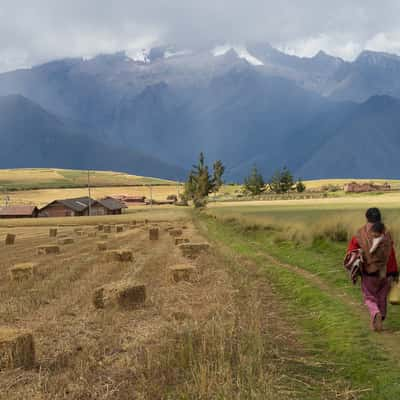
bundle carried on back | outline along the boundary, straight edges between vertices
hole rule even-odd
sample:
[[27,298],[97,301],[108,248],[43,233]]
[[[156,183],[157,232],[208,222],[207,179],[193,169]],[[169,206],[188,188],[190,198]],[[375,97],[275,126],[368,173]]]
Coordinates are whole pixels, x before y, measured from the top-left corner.
[[343,263],[345,268],[349,273],[349,276],[354,286],[357,282],[358,277],[361,276],[362,271],[363,269],[364,261],[361,249],[358,249],[347,254],[345,258]]

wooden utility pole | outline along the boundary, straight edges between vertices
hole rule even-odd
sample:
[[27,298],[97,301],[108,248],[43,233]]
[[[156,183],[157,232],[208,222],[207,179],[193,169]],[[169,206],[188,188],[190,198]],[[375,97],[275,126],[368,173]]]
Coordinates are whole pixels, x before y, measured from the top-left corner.
[[7,208],[9,204],[10,200],[10,198],[8,194],[8,191],[6,187],[4,187],[3,192],[4,192],[3,199],[4,203],[4,207]]
[[152,188],[152,184],[150,184],[150,200],[151,210],[153,206],[153,195]]
[[88,190],[89,204],[88,211],[88,215],[91,216],[91,196],[90,179],[90,171],[88,168],[87,175],[87,180]]

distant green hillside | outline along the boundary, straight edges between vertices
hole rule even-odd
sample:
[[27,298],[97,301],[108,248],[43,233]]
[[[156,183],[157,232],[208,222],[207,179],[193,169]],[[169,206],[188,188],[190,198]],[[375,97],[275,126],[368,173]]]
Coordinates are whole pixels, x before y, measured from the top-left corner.
[[[0,189],[14,190],[33,189],[58,188],[77,188],[87,186],[87,171],[83,170],[76,170],[54,169],[45,168],[41,169],[33,168],[35,169],[0,169]],[[175,182],[156,178],[131,175],[124,173],[108,171],[90,171],[90,182],[93,187],[128,186],[153,185],[174,185]]]

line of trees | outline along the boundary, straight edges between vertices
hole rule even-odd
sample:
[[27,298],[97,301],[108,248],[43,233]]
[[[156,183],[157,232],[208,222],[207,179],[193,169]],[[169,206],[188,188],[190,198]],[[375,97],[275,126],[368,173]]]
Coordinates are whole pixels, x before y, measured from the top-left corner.
[[252,195],[259,195],[268,190],[277,194],[284,194],[294,190],[300,193],[305,191],[306,187],[302,180],[300,178],[295,182],[293,175],[287,167],[276,171],[270,179],[269,182],[265,182],[263,177],[256,167],[253,168],[249,176],[244,179],[244,191]]
[[[184,201],[193,201],[194,207],[199,208],[204,207],[207,203],[208,196],[213,193],[216,194],[224,182],[223,177],[225,171],[225,167],[221,160],[214,161],[211,172],[205,161],[204,153],[200,153],[198,164],[193,165],[185,185],[185,189],[181,199]],[[269,181],[265,182],[263,177],[256,167],[253,167],[252,172],[244,179],[244,191],[249,194],[254,195],[259,195],[266,191],[270,191],[279,194],[283,194],[291,191],[304,192],[306,188],[301,179],[295,181],[292,174],[287,167],[276,171]]]

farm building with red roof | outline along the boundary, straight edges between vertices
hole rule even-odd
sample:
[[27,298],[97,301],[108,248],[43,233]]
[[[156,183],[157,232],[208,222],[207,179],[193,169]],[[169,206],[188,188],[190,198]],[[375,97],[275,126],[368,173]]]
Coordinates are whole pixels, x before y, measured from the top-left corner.
[[20,205],[18,206],[11,206],[0,208],[0,218],[34,218],[38,216],[38,209],[36,206],[24,205]]

